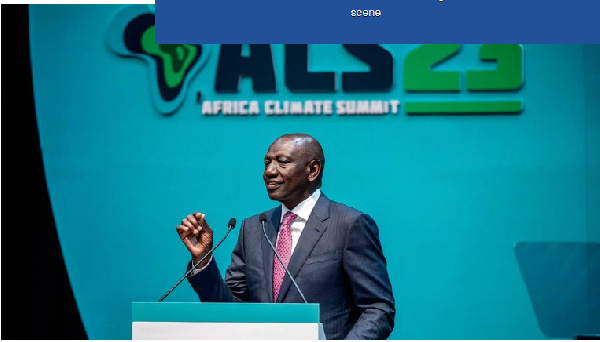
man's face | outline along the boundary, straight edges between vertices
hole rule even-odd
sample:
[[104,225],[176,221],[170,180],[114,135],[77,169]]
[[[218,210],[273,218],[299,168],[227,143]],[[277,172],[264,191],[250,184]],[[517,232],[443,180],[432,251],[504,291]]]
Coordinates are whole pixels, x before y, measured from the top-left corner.
[[287,208],[292,209],[302,201],[310,196],[309,189],[309,179],[308,159],[305,155],[301,144],[297,144],[292,138],[282,138],[277,140],[270,146],[264,159],[264,163],[265,169],[263,175],[269,198],[275,200],[282,202]]

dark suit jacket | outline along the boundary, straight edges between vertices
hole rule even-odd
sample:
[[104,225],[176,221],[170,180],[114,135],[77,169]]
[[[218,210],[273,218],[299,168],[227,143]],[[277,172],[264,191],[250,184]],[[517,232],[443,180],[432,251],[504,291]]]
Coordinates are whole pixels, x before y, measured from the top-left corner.
[[[320,304],[320,315],[326,337],[330,339],[386,339],[394,327],[395,303],[376,224],[371,217],[357,210],[329,200],[325,195],[321,194],[308,220],[291,257],[288,268],[308,302]],[[272,284],[274,253],[264,235],[258,214],[243,221],[237,244],[232,252],[231,263],[226,272],[225,281],[221,276],[214,258],[203,271],[188,279],[201,301],[210,302],[244,301],[251,302],[273,302]],[[299,303],[304,301],[286,274],[276,302]],[[275,244],[281,216],[281,205],[265,213],[267,217],[265,228],[270,240]]]

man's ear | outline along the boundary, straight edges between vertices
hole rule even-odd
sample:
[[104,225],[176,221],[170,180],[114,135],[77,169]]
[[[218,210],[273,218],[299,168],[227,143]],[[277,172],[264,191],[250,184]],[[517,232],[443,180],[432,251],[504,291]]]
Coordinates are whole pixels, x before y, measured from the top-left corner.
[[322,169],[322,165],[321,161],[317,160],[312,160],[308,163],[307,167],[308,173],[308,180],[311,182],[315,181],[321,173]]

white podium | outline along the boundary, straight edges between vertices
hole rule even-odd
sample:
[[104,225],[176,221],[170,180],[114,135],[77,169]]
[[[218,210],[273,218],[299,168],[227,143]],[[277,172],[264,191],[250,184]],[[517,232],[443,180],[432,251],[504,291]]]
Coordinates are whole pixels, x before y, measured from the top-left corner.
[[324,340],[325,336],[319,318],[319,304],[247,303],[213,303],[163,302],[159,303],[147,302],[132,302],[132,340],[176,340],[180,339],[195,340],[283,340],[287,339],[304,340]]

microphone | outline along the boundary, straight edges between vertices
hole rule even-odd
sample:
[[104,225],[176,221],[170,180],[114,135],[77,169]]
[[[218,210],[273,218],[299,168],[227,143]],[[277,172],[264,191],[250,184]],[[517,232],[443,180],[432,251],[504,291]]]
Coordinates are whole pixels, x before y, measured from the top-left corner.
[[300,295],[306,304],[308,304],[307,300],[306,299],[295,280],[290,273],[284,262],[282,260],[279,254],[277,253],[276,249],[272,243],[269,239],[266,233],[265,224],[266,219],[267,221],[266,214],[262,212],[259,216],[259,219],[261,222],[264,235],[272,249],[274,251],[277,258],[285,270],[290,279],[298,291]]
[[196,263],[192,265],[192,266],[177,283],[158,300],[158,302],[162,302],[184,279],[200,264],[225,240],[231,231],[235,227],[236,223],[236,218],[231,218],[228,223],[228,230],[223,238],[207,253]]

